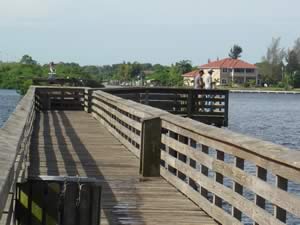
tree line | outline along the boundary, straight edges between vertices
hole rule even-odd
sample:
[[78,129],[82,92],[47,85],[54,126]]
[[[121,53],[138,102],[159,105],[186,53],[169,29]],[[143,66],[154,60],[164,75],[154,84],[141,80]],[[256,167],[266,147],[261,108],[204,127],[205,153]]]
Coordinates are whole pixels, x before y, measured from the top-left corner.
[[[124,62],[117,64],[99,66],[93,65],[81,66],[77,63],[70,63],[60,62],[55,65],[57,75],[55,76],[58,78],[70,78],[93,79],[99,82],[112,80],[127,81],[145,79],[154,79],[159,81],[160,85],[171,86],[179,86],[183,84],[182,74],[191,71],[193,68],[190,60],[183,60],[169,66],[158,64],[132,62]],[[24,55],[19,62],[0,62],[0,88],[12,89],[16,89],[23,93],[25,92],[32,83],[32,78],[47,78],[49,71],[49,64],[40,64],[29,55]]]
[[[156,80],[160,86],[183,86],[183,80],[182,75],[198,68],[192,66],[191,60],[182,60],[169,66],[158,64],[131,62],[124,62],[117,64],[99,66],[95,65],[80,66],[78,63],[70,62],[72,63],[60,62],[55,65],[58,78],[73,78],[92,79],[98,81],[107,81],[116,80],[122,82],[138,80]],[[292,48],[285,49],[280,46],[280,38],[273,38],[271,44],[268,46],[266,54],[262,58],[261,62],[256,63],[261,79],[262,83],[266,83],[269,85],[288,89],[293,87],[300,88],[300,37],[296,40]],[[23,94],[32,83],[32,78],[48,78],[49,64],[40,64],[29,55],[24,55],[19,62],[0,62],[0,88],[17,89]],[[238,45],[233,45],[229,52],[229,57],[236,59],[241,58],[242,47]]]
[[263,82],[271,85],[287,89],[293,87],[300,88],[300,38],[297,39],[292,47],[287,49],[280,47],[280,38],[273,38],[271,43],[267,49],[265,56],[263,56],[261,62],[257,63],[258,70]]

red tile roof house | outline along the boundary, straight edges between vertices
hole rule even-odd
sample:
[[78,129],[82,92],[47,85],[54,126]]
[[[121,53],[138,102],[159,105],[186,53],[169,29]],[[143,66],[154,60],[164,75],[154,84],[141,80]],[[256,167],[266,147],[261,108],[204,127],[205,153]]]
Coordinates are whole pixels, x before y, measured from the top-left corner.
[[[226,58],[225,59],[214,61],[207,64],[202,65],[198,68],[203,70],[206,75],[210,69],[214,70],[212,80],[218,85],[227,85],[233,82],[238,84],[242,84],[252,80],[258,85],[260,81],[258,79],[258,72],[256,66],[254,65],[238,59]],[[197,75],[199,70],[195,70],[188,73],[182,75],[184,79],[184,84],[188,86],[193,86],[194,82],[194,79]]]

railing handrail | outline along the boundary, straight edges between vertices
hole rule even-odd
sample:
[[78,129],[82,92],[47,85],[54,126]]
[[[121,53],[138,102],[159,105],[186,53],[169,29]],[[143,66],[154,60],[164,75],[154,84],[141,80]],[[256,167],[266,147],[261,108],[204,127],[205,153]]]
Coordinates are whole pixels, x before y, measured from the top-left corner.
[[[172,115],[162,116],[161,119],[167,121],[185,129],[189,130],[203,136],[222,143],[229,144],[240,149],[241,151],[245,151],[261,157],[275,162],[295,169],[299,169],[300,174],[300,152],[296,150],[290,149],[281,145],[266,141],[253,137],[248,136],[232,131],[226,129],[222,129],[212,126],[201,123],[196,122],[192,119],[179,117],[175,115],[171,114]],[[300,183],[300,176],[299,181]]]
[[[24,140],[28,138],[25,133],[26,129],[32,129],[32,124],[34,117],[34,108],[35,106],[34,101],[35,91],[35,87],[30,87],[26,94],[20,101],[17,105],[15,110],[10,116],[4,125],[0,130],[0,146],[2,157],[1,155],[0,168],[1,173],[0,180],[0,218],[1,218],[7,198],[12,187],[15,183],[18,178],[18,170],[21,165],[15,165],[16,160],[17,156],[20,152],[21,145]],[[19,164],[23,163],[22,160]]]
[[107,92],[132,92],[147,91],[158,92],[156,93],[163,92],[173,92],[177,91],[183,93],[187,93],[185,92],[190,91],[194,93],[219,93],[228,94],[229,92],[229,90],[223,89],[197,89],[185,87],[125,87],[117,88],[113,87],[109,87],[107,88],[94,88],[97,90],[103,90]]

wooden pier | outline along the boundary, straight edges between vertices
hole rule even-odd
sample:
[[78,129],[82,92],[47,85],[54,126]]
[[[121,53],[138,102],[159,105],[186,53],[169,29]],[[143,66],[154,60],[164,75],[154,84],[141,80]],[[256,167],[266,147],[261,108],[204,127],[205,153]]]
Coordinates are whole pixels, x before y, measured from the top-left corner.
[[[22,218],[21,224],[57,224],[59,217],[57,210],[49,215],[44,213],[49,205],[49,201],[59,199],[60,193],[55,192],[51,200],[47,191],[37,184],[29,185],[29,190],[24,190],[21,194],[17,186],[32,180],[41,180],[45,177],[65,177],[74,176],[95,178],[102,188],[101,203],[101,224],[204,224],[242,224],[246,221],[251,223],[271,225],[289,224],[290,215],[300,219],[300,197],[288,188],[290,181],[300,185],[300,153],[271,143],[252,138],[198,122],[185,117],[188,113],[201,114],[206,102],[212,109],[211,114],[215,112],[220,114],[220,107],[213,108],[211,102],[223,102],[221,94],[200,93],[188,95],[181,90],[176,94],[174,90],[160,91],[159,99],[151,103],[155,104],[168,96],[166,105],[170,105],[170,99],[174,100],[174,106],[151,107],[150,101],[157,97],[158,90],[132,90],[125,99],[125,90],[99,90],[87,88],[65,88],[31,87],[5,125],[0,131],[0,205],[1,225],[13,224],[15,219]],[[65,217],[62,224],[67,225],[97,224],[75,216],[77,211],[73,206],[67,209],[70,217]],[[14,213],[19,200],[23,205],[23,214]],[[81,209],[87,216],[95,207],[86,206]],[[249,173],[245,168],[251,166],[257,174]],[[172,110],[178,111],[181,106],[183,114],[172,114]],[[84,195],[83,200],[92,199],[91,195]],[[200,100],[204,96],[210,96],[208,100]],[[137,99],[128,100],[134,95]],[[185,102],[194,102],[192,106]],[[195,111],[197,105],[202,107]],[[181,100],[183,105],[178,106]],[[227,108],[223,106],[222,112]]]
[[102,203],[101,224],[169,224],[169,225],[188,222],[190,224],[216,224],[212,218],[189,200],[175,188],[160,177],[152,178],[142,178],[139,174],[139,160],[120,143],[104,126],[99,123],[90,115],[81,111],[53,111],[38,114],[35,126],[36,128],[33,140],[30,158],[29,176],[33,177],[40,176],[69,176],[94,177],[99,180],[103,188],[102,197]]

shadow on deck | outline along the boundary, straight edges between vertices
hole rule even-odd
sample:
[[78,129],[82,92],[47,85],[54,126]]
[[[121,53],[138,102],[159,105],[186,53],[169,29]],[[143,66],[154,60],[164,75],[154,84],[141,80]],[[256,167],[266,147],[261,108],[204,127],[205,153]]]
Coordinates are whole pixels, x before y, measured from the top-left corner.
[[51,111],[38,114],[35,123],[35,131],[32,138],[32,142],[30,158],[29,177],[47,176],[79,176],[94,177],[101,181],[102,189],[102,203],[101,224],[215,224],[214,220],[210,218],[207,214],[164,180],[161,178],[152,178],[142,179],[139,175],[139,160],[130,152],[98,122],[91,116],[85,112],[63,111]]

